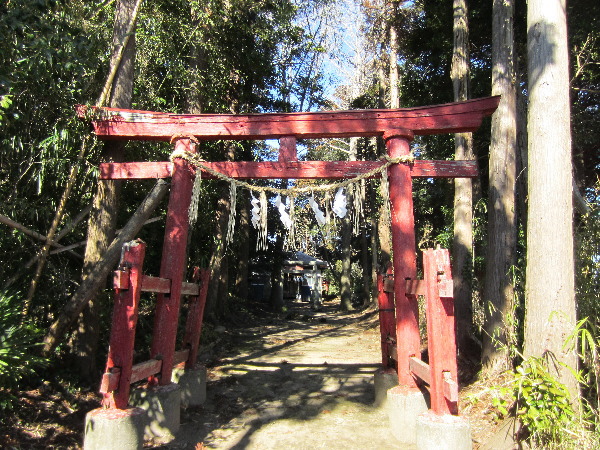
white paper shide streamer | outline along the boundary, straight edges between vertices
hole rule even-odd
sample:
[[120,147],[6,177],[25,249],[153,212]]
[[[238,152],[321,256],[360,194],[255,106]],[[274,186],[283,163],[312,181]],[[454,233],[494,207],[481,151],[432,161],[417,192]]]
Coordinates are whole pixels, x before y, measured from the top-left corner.
[[279,212],[281,221],[286,229],[289,230],[292,226],[292,221],[289,214],[288,214],[286,206],[281,200],[281,196],[277,195],[275,199],[275,205]]
[[326,222],[326,219],[324,213],[320,210],[319,206],[315,200],[314,195],[310,195],[312,196],[309,199],[309,204],[312,209],[314,213],[319,226],[324,226]]
[[267,201],[265,192],[261,191],[258,200],[251,192],[251,203],[252,207],[251,214],[251,222],[254,228],[258,230],[257,250],[267,250]]
[[251,222],[254,228],[257,229],[259,228],[260,220],[260,204],[259,199],[257,199],[251,192],[251,203],[252,207],[251,212]]
[[333,212],[340,218],[344,218],[347,213],[347,201],[346,196],[344,192],[344,188],[339,188],[335,194],[334,201],[332,207]]

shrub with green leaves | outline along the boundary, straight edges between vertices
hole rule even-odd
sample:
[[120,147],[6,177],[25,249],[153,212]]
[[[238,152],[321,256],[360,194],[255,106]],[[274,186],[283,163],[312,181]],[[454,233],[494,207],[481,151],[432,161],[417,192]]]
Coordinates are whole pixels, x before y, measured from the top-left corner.
[[493,399],[494,404],[503,415],[508,415],[511,408],[516,414],[517,418],[530,434],[533,443],[542,446],[549,443],[557,443],[574,418],[574,412],[567,388],[554,377],[548,369],[548,362],[543,358],[529,357],[522,362],[512,375],[507,384],[499,389],[504,394]]
[[47,360],[37,355],[36,348],[39,344],[40,331],[31,324],[22,322],[22,316],[16,296],[5,292],[0,292],[0,410],[11,408],[14,398],[8,390],[19,388],[21,381],[26,377],[34,374],[36,370],[43,367],[47,364]]

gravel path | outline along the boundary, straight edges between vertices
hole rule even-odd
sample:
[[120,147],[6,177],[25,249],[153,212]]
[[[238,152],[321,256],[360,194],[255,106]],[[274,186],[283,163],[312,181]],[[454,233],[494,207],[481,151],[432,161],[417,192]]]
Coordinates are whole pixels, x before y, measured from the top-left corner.
[[207,402],[201,408],[191,408],[182,413],[182,425],[177,439],[164,448],[198,449],[205,448],[230,449],[346,449],[355,447],[369,449],[390,449],[399,448],[389,430],[386,411],[372,406],[374,399],[373,374],[380,364],[380,351],[378,323],[374,314],[358,315],[335,313],[336,305],[327,304],[322,312],[311,312],[305,304],[294,302],[286,320],[282,319],[242,329],[221,330],[235,345],[235,351],[221,359],[209,372],[207,387]]

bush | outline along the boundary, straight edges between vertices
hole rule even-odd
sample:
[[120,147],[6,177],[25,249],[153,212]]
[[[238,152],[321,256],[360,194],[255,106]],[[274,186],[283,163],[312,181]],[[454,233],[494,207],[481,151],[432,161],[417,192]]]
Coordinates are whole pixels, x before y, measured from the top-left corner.
[[7,292],[0,292],[0,410],[10,409],[14,402],[15,398],[10,391],[19,388],[24,378],[33,375],[35,371],[47,365],[47,360],[36,355],[36,347],[40,346],[39,341],[41,333],[34,325],[24,321],[15,295]]

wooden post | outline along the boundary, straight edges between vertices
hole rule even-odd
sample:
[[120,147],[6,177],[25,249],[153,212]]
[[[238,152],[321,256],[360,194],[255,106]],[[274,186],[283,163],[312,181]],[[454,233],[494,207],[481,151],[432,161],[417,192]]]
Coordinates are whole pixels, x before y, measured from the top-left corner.
[[210,273],[210,269],[202,269],[196,268],[195,278],[199,278],[200,286],[200,291],[198,295],[190,298],[187,321],[186,322],[186,331],[184,336],[183,345],[183,349],[189,349],[188,359],[186,363],[186,368],[190,369],[195,366],[197,359],[199,345],[204,311],[207,295]]
[[103,394],[103,406],[111,408],[125,409],[128,405],[133,361],[133,354],[135,338],[135,332],[138,316],[138,308],[142,285],[143,275],[143,263],[145,255],[146,244],[139,240],[124,244],[122,257],[118,271],[127,278],[124,288],[119,287],[122,283],[115,286],[114,304],[109,349],[105,373],[119,373],[119,379],[118,388],[114,391],[100,388]]
[[390,345],[396,343],[394,293],[386,291],[384,277],[388,280],[394,275],[390,265],[386,274],[378,274],[377,278],[378,288],[379,321],[380,325],[381,340],[382,358],[382,364],[384,369],[395,368],[394,356],[390,355]]
[[[162,366],[161,373],[149,380],[151,384],[165,385],[170,383],[175,349],[182,283],[184,277],[187,241],[189,225],[188,211],[190,203],[193,184],[193,176],[189,166],[182,158],[176,158],[173,164],[173,170],[170,195],[165,228],[165,234],[161,262],[160,277],[171,280],[171,294],[158,294],[154,323],[153,339],[151,349],[151,358],[162,360]],[[176,140],[175,149],[184,151],[195,152],[195,146],[190,139],[183,138]]]
[[430,375],[430,385],[431,407],[432,411],[437,414],[458,414],[458,406],[457,399],[458,395],[456,349],[454,310],[453,297],[440,297],[440,283],[451,282],[450,259],[448,249],[429,249],[423,252],[424,277],[426,284],[426,301],[427,329]]
[[[388,170],[391,212],[393,264],[395,281],[394,286],[396,313],[396,330],[398,374],[399,385],[410,387],[417,387],[416,382],[409,369],[409,358],[413,356],[420,356],[420,339],[418,322],[418,307],[416,295],[406,293],[406,286],[405,279],[416,279],[416,258],[411,176],[409,165],[400,163],[392,165]],[[393,158],[410,155],[410,141],[413,137],[411,131],[405,130],[384,135],[389,156]]]

